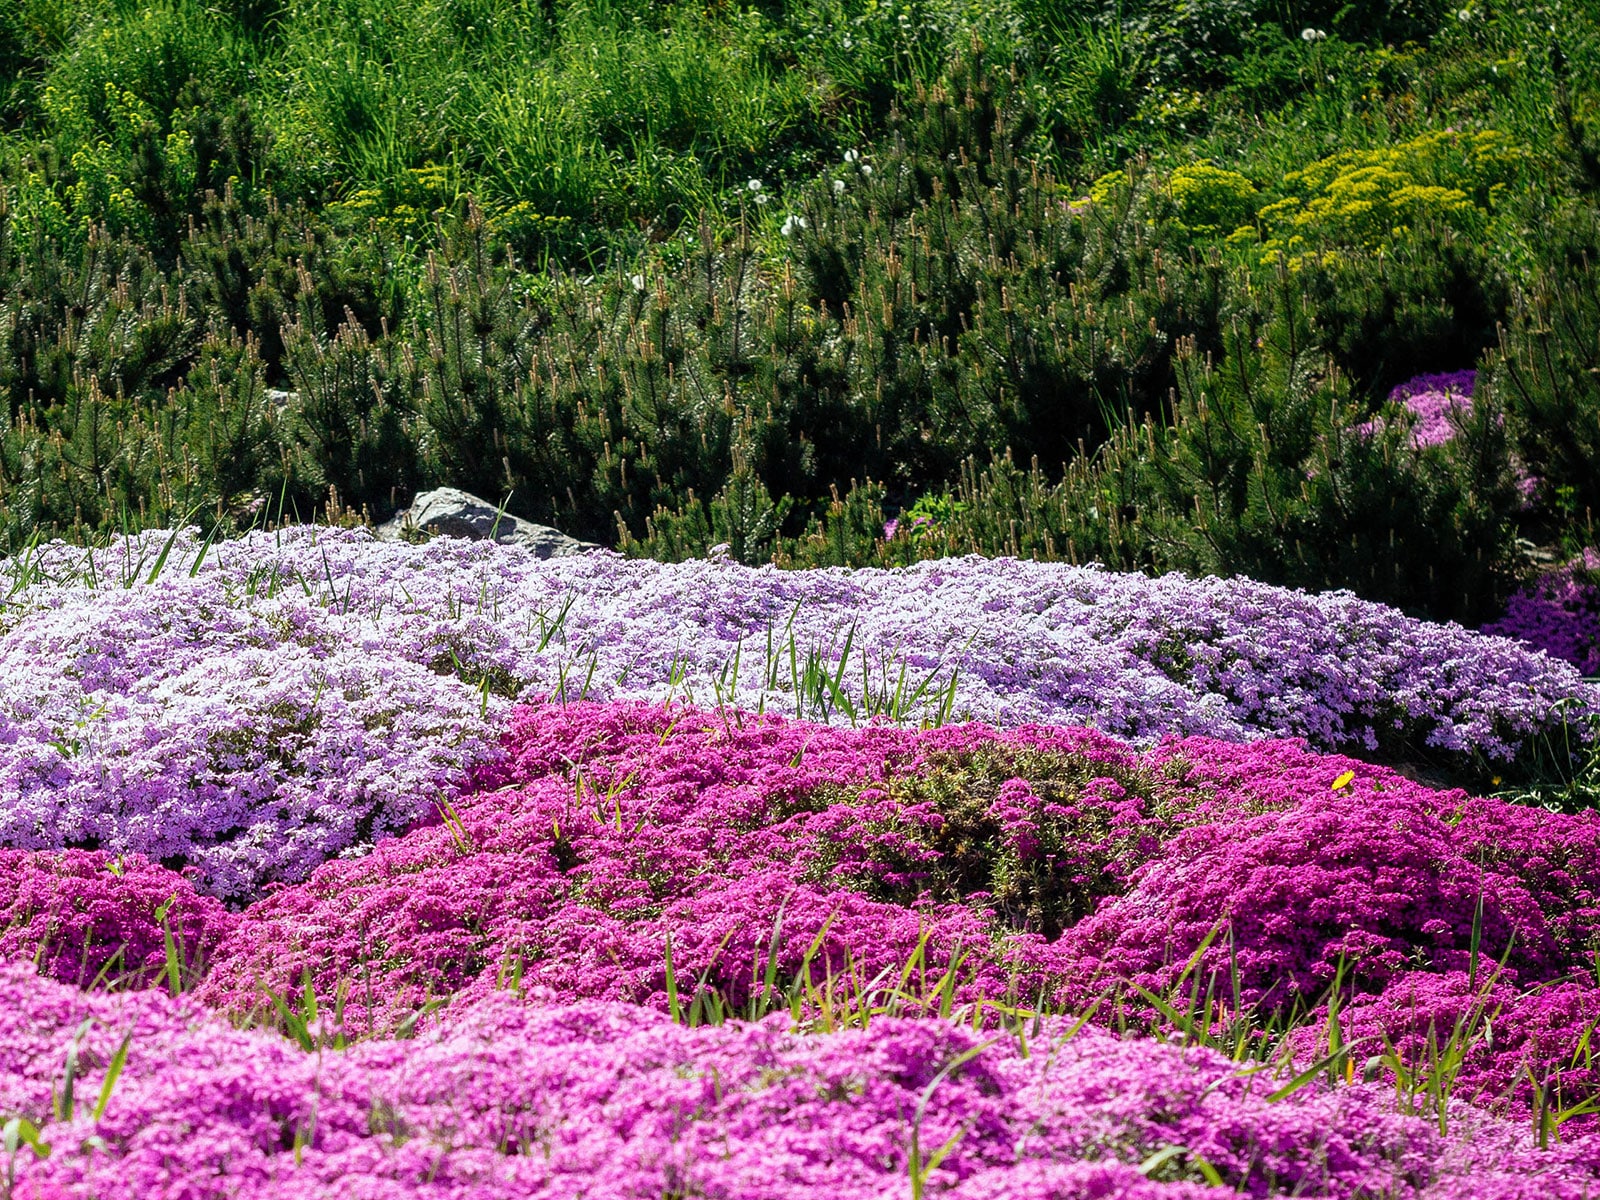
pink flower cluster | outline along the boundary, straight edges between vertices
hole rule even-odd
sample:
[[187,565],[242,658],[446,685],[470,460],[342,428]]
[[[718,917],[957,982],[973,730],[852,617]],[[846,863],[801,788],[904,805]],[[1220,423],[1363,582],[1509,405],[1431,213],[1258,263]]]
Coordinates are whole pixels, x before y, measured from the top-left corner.
[[44,975],[84,987],[102,983],[147,985],[166,980],[169,940],[184,975],[203,969],[221,936],[231,931],[237,919],[216,900],[196,893],[187,879],[135,855],[118,858],[102,852],[75,851],[39,852],[0,850],[0,958],[32,960]]
[[[1470,972],[1495,985],[1495,1003],[1556,1031],[1528,1041],[1503,1035],[1467,1065],[1467,1082],[1487,1098],[1570,1051],[1600,1011],[1588,950],[1600,937],[1600,815],[1566,816],[1428,788],[1388,770],[1311,752],[1302,743],[1174,740],[1142,753],[1088,729],[963,727],[917,732],[876,725],[858,730],[661,705],[585,703],[520,709],[500,760],[437,822],[384,842],[361,859],[335,859],[232,916],[188,898],[209,970],[197,994],[211,1007],[245,1016],[309,983],[351,1032],[391,1030],[431,1000],[504,988],[541,989],[562,1001],[627,1001],[661,1011],[704,990],[739,1010],[772,979],[811,1006],[823,991],[891,990],[909,962],[913,1007],[948,979],[951,1003],[1045,1001],[1079,1011],[1130,981],[1162,992],[1181,982],[1192,956],[1211,939],[1191,976],[1264,1016],[1313,1009],[1337,979],[1346,1007],[1382,1024],[1396,996],[1444,995]],[[80,980],[76,959],[47,958],[49,973]],[[124,869],[146,900],[163,889]],[[133,931],[155,945],[149,915]],[[1572,1089],[1600,1083],[1568,1074]],[[106,872],[104,890],[125,886]]]
[[1471,406],[1477,376],[1474,369],[1454,372],[1418,376],[1396,387],[1390,394],[1391,403],[1401,404],[1411,416],[1411,442],[1418,448],[1443,444],[1457,436],[1456,417]]
[[[657,705],[589,703],[521,709],[511,728],[505,763],[482,774],[480,791],[457,800],[453,818],[379,845],[370,856],[323,865],[304,885],[277,890],[245,911],[238,929],[218,955],[201,995],[217,1007],[245,1011],[267,990],[283,992],[309,973],[322,995],[347,986],[346,1019],[361,1027],[383,1027],[428,998],[515,976],[567,999],[624,1000],[667,1008],[666,938],[685,994],[702,978],[735,1005],[744,1005],[768,955],[790,979],[826,925],[815,959],[817,972],[870,979],[901,969],[925,936],[927,967],[936,974],[967,949],[964,995],[1004,996],[1009,987],[1005,954],[987,949],[996,933],[983,908],[961,895],[934,897],[916,871],[928,825],[944,820],[934,804],[907,805],[881,786],[892,777],[918,778],[928,759],[999,741],[984,727],[957,727],[923,733],[877,725],[858,730]],[[1110,775],[1130,772],[1134,759],[1123,745],[1086,731],[1044,731],[1037,735]],[[1000,846],[974,847],[982,872],[1009,860]]]
[[[1448,1125],[1396,1112],[1387,1086],[1314,1082],[1276,1100],[1277,1082],[1205,1049],[1126,1040],[1055,1017],[1019,1034],[986,1035],[937,1018],[875,1020],[868,1029],[824,1034],[791,1032],[786,1018],[689,1029],[645,1008],[596,1002],[567,1005],[501,991],[452,1005],[409,1040],[376,1039],[309,1054],[271,1031],[242,1031],[160,992],[86,995],[13,968],[0,971],[0,1104],[37,1126],[47,1157],[22,1142],[7,1166],[17,1200],[319,1200],[332,1196],[505,1200],[527,1198],[785,1200],[822,1195],[850,1200],[921,1194],[959,1200],[1201,1200],[1208,1196],[1397,1197],[1419,1200],[1580,1200],[1600,1185],[1600,1137],[1579,1135],[1542,1150],[1526,1126],[1461,1105]],[[124,1066],[108,1087],[107,1075],[125,1039]]]
[[[1600,814],[1562,815],[1425,787],[1389,770],[1311,751],[1302,743],[1171,739],[1143,751],[1081,727],[849,728],[678,705],[591,702],[518,708],[501,751],[440,817],[229,913],[162,866],[100,852],[14,851],[0,865],[1,952],[30,964],[0,976],[0,1111],[34,1121],[52,1154],[18,1150],[18,1197],[371,1196],[764,1196],[893,1194],[909,1188],[914,1129],[930,1197],[1199,1197],[1208,1178],[1253,1196],[1582,1197],[1600,1186],[1600,1139],[1581,1117],[1541,1150],[1529,1124],[1537,1087],[1571,1105],[1600,1092],[1586,1047],[1600,1018],[1590,950],[1600,939]],[[1316,1082],[1273,1101],[1284,1076],[1251,1072],[1211,1052],[1097,1029],[1131,1017],[1135,1028],[1162,1027],[1128,982],[1162,993],[1193,980],[1260,1019],[1317,1009],[1295,1038],[1301,1064],[1318,1057],[1322,1025],[1335,1021],[1360,1062],[1389,1051],[1419,1068],[1460,1023],[1470,1025],[1446,1128],[1398,1108],[1392,1068],[1367,1085]],[[666,1015],[712,993],[735,1011],[769,991],[784,997],[769,1020],[689,1029]],[[307,983],[318,998],[320,1051],[205,1014],[272,1021],[278,1002],[303,1011]],[[898,994],[900,1012],[851,1033],[795,1032],[790,1005],[806,1020]],[[1055,1017],[1004,1033],[979,1004],[1096,1012],[1089,1028]],[[181,944],[199,989],[176,1007],[161,990],[168,937]],[[117,1044],[131,1033],[125,1068],[99,1118],[92,1113]],[[134,989],[83,993],[38,979],[35,968],[59,980]],[[342,1051],[325,1044],[336,1030],[367,1035]],[[62,1108],[69,1050],[77,1101]],[[925,1015],[945,1005],[967,1025]]]

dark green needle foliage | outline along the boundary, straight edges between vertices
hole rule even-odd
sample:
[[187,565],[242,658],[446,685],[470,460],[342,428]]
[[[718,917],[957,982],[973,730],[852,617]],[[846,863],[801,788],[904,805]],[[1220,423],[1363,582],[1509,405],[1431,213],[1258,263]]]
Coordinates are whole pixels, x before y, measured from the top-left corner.
[[[1344,587],[1429,615],[1484,620],[1531,572],[1531,551],[1577,546],[1600,499],[1600,21],[1576,4],[1268,4],[1254,0],[999,0],[977,8],[936,0],[834,0],[698,5],[619,0],[147,0],[17,0],[0,21],[0,546],[189,521],[229,531],[268,519],[382,519],[420,488],[448,483],[628,553],[684,558],[721,543],[747,563],[883,565],[948,553],[1020,554],[1146,570],[1214,571],[1315,588]],[[1420,446],[1391,389],[1419,373],[1477,369],[1477,390],[1448,440]]]

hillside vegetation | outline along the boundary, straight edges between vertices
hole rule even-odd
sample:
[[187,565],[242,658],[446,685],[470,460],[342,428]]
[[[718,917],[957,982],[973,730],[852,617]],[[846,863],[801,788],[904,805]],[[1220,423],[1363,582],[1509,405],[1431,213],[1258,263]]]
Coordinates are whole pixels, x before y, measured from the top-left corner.
[[[16,0],[0,9],[0,453],[0,547],[189,522],[224,533],[282,518],[382,519],[422,486],[452,484],[507,503],[510,511],[634,553],[681,559],[723,542],[743,562],[886,564],[972,549],[1139,569],[1211,571],[1315,588],[1346,587],[1421,615],[1487,621],[1538,565],[1590,546],[1600,478],[1600,21],[1593,3],[1266,3],[1262,0],[989,0],[815,0],[746,6],[504,0]],[[1420,375],[1443,374],[1434,429],[1396,387]]]

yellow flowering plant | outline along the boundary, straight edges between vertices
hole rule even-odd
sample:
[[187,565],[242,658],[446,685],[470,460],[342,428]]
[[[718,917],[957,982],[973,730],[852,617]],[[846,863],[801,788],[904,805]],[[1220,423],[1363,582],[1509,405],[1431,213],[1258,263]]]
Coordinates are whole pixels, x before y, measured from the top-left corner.
[[1274,258],[1282,252],[1294,267],[1308,254],[1341,249],[1377,250],[1422,223],[1436,224],[1465,233],[1485,229],[1500,199],[1528,157],[1506,134],[1493,130],[1470,132],[1437,130],[1385,148],[1343,150],[1284,176],[1285,195],[1257,211],[1264,256]]
[[1191,233],[1202,236],[1231,233],[1253,218],[1259,203],[1258,189],[1248,178],[1238,172],[1219,167],[1207,160],[1177,167],[1168,178],[1168,187],[1179,219]]

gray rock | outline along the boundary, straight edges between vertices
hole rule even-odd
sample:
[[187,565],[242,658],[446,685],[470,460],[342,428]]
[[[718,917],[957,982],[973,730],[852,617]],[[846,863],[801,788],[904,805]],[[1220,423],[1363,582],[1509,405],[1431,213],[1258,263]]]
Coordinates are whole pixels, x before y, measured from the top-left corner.
[[441,488],[415,495],[410,507],[376,529],[380,538],[397,541],[408,527],[432,534],[482,540],[492,538],[499,543],[519,545],[539,559],[564,557],[598,549],[598,545],[572,538],[556,529],[526,521],[500,511],[497,505],[458,489]]

